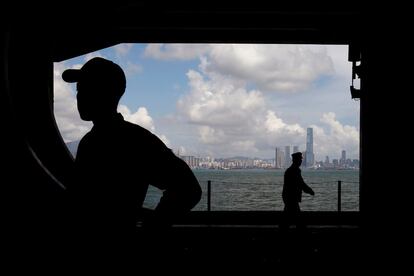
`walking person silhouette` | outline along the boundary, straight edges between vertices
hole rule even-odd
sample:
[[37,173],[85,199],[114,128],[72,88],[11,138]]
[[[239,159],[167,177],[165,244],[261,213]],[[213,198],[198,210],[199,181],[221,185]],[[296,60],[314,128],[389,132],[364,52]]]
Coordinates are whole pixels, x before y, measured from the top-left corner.
[[81,69],[69,69],[63,72],[62,77],[66,82],[76,83],[77,93],[77,107],[82,120],[93,122],[93,128],[80,141],[75,162],[75,180],[67,189],[73,210],[74,224],[78,226],[76,230],[78,237],[95,253],[108,252],[111,247],[116,248],[115,252],[111,252],[112,256],[118,254],[123,248],[128,246],[136,233],[137,220],[142,216],[143,205],[149,185],[153,185],[164,192],[153,213],[157,225],[169,225],[174,218],[191,210],[201,199],[201,188],[196,178],[186,163],[175,155],[159,138],[140,126],[126,121],[116,109],[126,87],[126,77],[120,66],[104,58],[96,57],[85,63]]
[[301,175],[300,165],[301,166],[303,157],[301,152],[297,152],[292,154],[292,163],[290,167],[285,171],[284,178],[284,182],[282,194],[282,198],[285,206],[284,207],[283,216],[281,226],[282,230],[288,228],[290,224],[295,224],[297,228],[302,229],[306,227],[303,220],[301,216],[301,210],[299,204],[302,199],[302,192],[308,193],[313,196],[315,192],[304,181]]

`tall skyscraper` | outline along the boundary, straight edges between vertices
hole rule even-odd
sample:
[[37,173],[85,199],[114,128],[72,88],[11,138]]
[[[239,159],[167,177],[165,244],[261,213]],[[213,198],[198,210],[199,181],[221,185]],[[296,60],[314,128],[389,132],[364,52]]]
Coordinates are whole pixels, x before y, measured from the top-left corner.
[[313,142],[313,128],[307,128],[307,132],[306,147],[306,167],[310,167],[314,165],[314,161]]
[[284,167],[287,168],[291,165],[290,147],[291,146],[285,146],[285,160],[284,160],[285,162]]
[[340,165],[345,165],[346,161],[346,151],[344,150],[342,150],[341,155],[340,161]]
[[275,168],[279,169],[282,168],[283,164],[284,164],[283,162],[284,158],[283,153],[279,147],[276,147],[275,150]]

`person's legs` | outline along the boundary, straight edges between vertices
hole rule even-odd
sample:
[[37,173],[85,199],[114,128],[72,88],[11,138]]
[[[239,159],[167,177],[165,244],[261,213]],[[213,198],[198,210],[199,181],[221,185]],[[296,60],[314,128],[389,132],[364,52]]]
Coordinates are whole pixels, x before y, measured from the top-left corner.
[[285,231],[289,228],[289,217],[288,208],[286,204],[282,213],[281,220],[279,226],[280,230]]
[[299,205],[296,203],[287,203],[284,208],[280,225],[279,226],[281,230],[286,230],[293,224],[297,224],[297,218],[299,211],[300,213]]
[[297,203],[295,207],[294,205],[294,217],[296,228],[300,231],[305,230],[306,228],[306,224],[304,220],[303,216],[300,209],[299,203]]

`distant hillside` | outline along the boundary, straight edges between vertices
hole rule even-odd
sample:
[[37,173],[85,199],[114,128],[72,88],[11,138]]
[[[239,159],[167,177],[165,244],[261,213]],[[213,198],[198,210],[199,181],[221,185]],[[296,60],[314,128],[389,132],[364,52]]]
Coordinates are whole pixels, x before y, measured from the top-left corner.
[[78,147],[80,141],[74,141],[66,143],[66,145],[73,156],[74,157],[76,157],[76,155]]

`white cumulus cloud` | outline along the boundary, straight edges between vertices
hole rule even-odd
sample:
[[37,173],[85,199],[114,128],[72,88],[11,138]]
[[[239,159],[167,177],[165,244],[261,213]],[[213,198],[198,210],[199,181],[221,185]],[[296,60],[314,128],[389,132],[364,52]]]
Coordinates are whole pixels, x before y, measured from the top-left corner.
[[183,97],[178,102],[178,109],[185,114],[191,123],[215,125],[225,125],[232,126],[243,125],[246,121],[250,121],[252,112],[257,112],[263,109],[264,105],[264,100],[260,91],[253,90],[247,91],[244,87],[240,87],[236,84],[224,78],[209,78],[205,79],[203,75],[196,71],[190,70],[187,75],[191,89],[190,93]]
[[200,66],[203,71],[207,73],[211,72],[218,73],[256,84],[259,89],[264,91],[281,92],[294,92],[303,90],[309,87],[319,78],[324,75],[328,76],[333,74],[334,70],[332,59],[330,57],[325,46],[278,45],[256,44],[221,44],[219,45],[214,45],[202,61]]
[[268,109],[263,93],[257,90],[247,90],[243,83],[236,82],[219,74],[211,74],[207,75],[197,71],[191,70],[187,74],[188,82],[190,89],[189,93],[180,99],[177,106],[186,121],[197,126],[198,136],[199,141],[208,152],[218,152],[224,156],[238,155],[247,155],[251,156],[259,153],[272,152],[275,146],[280,144],[284,145],[289,142],[296,141],[303,138],[305,130],[297,124],[289,124],[277,117],[274,111]]
[[120,112],[123,116],[125,120],[135,124],[137,124],[143,127],[152,132],[155,131],[154,123],[152,118],[145,107],[139,107],[136,112],[132,113],[128,107],[124,105],[119,105],[118,108],[118,112]]
[[332,158],[340,158],[341,150],[346,150],[348,157],[359,159],[359,130],[354,126],[344,125],[336,119],[336,114],[332,112],[328,112],[323,114],[320,120],[323,125],[313,125],[314,131],[314,151],[319,155],[319,159],[323,160],[325,156],[329,156]]
[[120,112],[123,116],[125,120],[130,122],[141,126],[152,132],[159,137],[167,147],[171,147],[171,143],[165,134],[157,134],[155,130],[154,120],[153,119],[150,115],[148,111],[145,107],[139,107],[136,112],[132,113],[128,107],[124,105],[119,105],[118,108],[118,112]]

